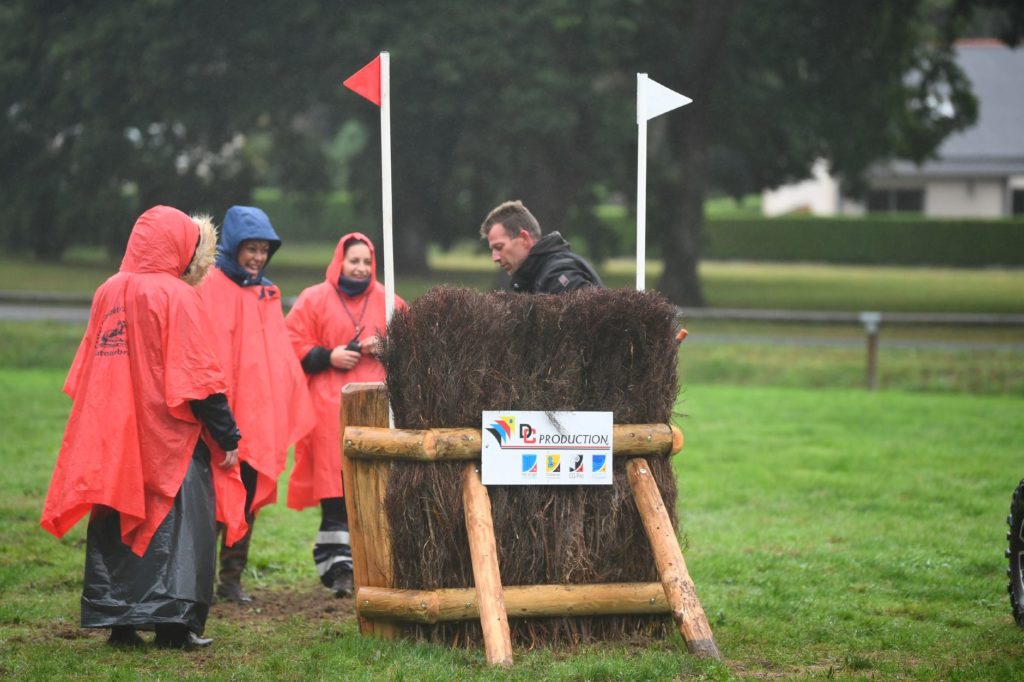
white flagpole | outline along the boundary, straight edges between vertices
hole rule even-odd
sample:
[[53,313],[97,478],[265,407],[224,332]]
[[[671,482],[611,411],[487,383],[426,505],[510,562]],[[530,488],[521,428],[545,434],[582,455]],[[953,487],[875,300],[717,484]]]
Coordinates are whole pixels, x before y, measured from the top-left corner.
[[393,314],[395,294],[394,278],[393,236],[392,184],[391,179],[390,96],[390,80],[389,53],[385,51],[380,53],[381,67],[381,151],[382,173],[382,206],[383,228],[384,272],[386,319],[389,324]]
[[[381,67],[381,149],[382,171],[382,202],[385,296],[386,323],[390,324],[393,315],[395,295],[393,245],[393,224],[390,119],[390,55],[386,50],[380,53]],[[395,425],[393,410],[388,403],[389,427],[393,429]]]
[[644,83],[648,77],[646,73],[637,73],[637,114],[638,136],[637,173],[637,208],[636,289],[642,292],[645,288],[646,214],[646,167],[647,145],[647,117],[644,108]]
[[637,179],[637,263],[636,286],[638,291],[643,291],[645,287],[646,223],[646,169],[647,147],[647,120],[692,102],[690,98],[672,90],[648,78],[647,73],[637,73],[637,80],[638,166]]

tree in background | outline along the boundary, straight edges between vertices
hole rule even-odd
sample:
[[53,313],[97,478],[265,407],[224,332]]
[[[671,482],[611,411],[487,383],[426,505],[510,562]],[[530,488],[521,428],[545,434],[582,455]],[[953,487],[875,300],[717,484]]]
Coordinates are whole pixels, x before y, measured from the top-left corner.
[[[0,118],[0,183],[5,188],[0,210],[4,243],[48,259],[58,257],[69,244],[102,243],[119,252],[135,215],[158,202],[220,213],[230,204],[247,200],[261,164],[273,166],[282,182],[317,189],[325,184],[323,145],[308,143],[314,107],[334,93],[330,67],[338,58],[336,35],[342,16],[318,11],[315,3],[252,3],[246,6],[201,1],[140,0],[120,3],[10,1],[0,7],[0,77],[3,114]],[[253,159],[248,139],[263,132],[275,140],[269,159]]]
[[871,0],[855,3],[822,3],[811,0],[778,0],[770,4],[726,0],[682,3],[669,1],[645,3],[642,53],[650,64],[676,64],[682,89],[696,101],[675,119],[667,117],[666,148],[655,159],[660,168],[650,173],[657,187],[652,193],[653,232],[659,236],[666,268],[657,288],[684,306],[704,304],[697,271],[702,245],[703,204],[708,188],[738,196],[807,177],[814,160],[825,158],[850,191],[860,190],[864,172],[875,162],[895,157],[920,161],[932,154],[946,136],[975,122],[978,108],[964,75],[955,62],[951,44],[960,32],[988,23],[1006,41],[1024,34],[1024,5],[1014,0],[895,1]]
[[[631,182],[630,164],[636,153],[632,110],[634,79],[617,64],[635,37],[635,24],[626,15],[627,3],[620,0],[598,0],[588,4],[547,1],[525,3],[481,3],[470,0],[450,0],[442,13],[425,3],[402,0],[360,10],[361,28],[372,44],[387,47],[391,54],[393,104],[392,135],[396,258],[402,271],[424,269],[427,241],[446,246],[458,240],[475,239],[480,221],[495,204],[509,198],[522,198],[547,230],[559,229],[586,240],[592,251],[609,250],[592,212],[602,186],[619,188]],[[355,194],[372,207],[379,207],[379,144],[375,111],[363,106],[358,112],[373,136],[356,166],[365,171],[351,174]],[[377,51],[368,49],[364,61]]]
[[385,3],[251,2],[244,5],[187,0],[40,3],[11,0],[0,9],[0,187],[0,234],[7,245],[55,258],[68,244],[99,241],[119,248],[135,214],[157,201],[220,214],[229,204],[247,201],[256,182],[297,190],[315,201],[333,182],[328,154],[341,126],[356,118],[366,134],[366,145],[347,171],[350,188],[367,216],[379,216],[380,176],[377,111],[341,88],[339,83],[384,48],[392,52],[393,104],[392,116],[396,252],[403,272],[425,267],[426,244],[473,238],[482,215],[503,198],[522,198],[547,230],[560,229],[599,258],[619,247],[592,209],[611,195],[632,199],[635,188],[635,73],[642,71],[695,99],[693,106],[654,121],[650,130],[649,227],[667,265],[658,288],[681,305],[703,303],[697,271],[701,251],[704,197],[711,191],[743,194],[806,176],[813,161],[824,157],[853,188],[870,163],[890,157],[924,159],[946,135],[972,121],[975,103],[953,59],[948,40],[970,23],[979,5],[1019,35],[1020,12],[1010,0],[868,0],[850,5],[803,0],[698,2],[691,0],[549,0],[485,3],[451,0],[441,9],[409,0]]

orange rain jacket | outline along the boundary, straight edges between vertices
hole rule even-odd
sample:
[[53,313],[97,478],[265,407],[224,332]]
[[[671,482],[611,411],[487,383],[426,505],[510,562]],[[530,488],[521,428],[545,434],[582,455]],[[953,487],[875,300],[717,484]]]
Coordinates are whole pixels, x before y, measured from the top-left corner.
[[[215,323],[214,348],[224,368],[231,391],[230,406],[243,437],[238,446],[239,459],[249,464],[257,473],[256,489],[251,506],[252,513],[277,500],[277,479],[286,467],[288,448],[313,427],[315,418],[303,371],[292,350],[283,316],[280,289],[267,280],[250,286],[240,286],[220,269],[213,269],[200,286],[199,291],[211,319]],[[231,241],[235,248],[246,239],[263,237],[242,235]],[[210,448],[213,453],[223,453],[215,444]],[[218,506],[223,496],[218,488]]]
[[[111,507],[120,513],[122,541],[141,557],[173,504],[203,429],[188,403],[218,393],[228,393],[228,384],[210,344],[211,327],[196,290],[181,278],[195,254],[200,232],[195,221],[176,209],[160,205],[145,212],[134,225],[119,272],[102,284],[94,296],[89,322],[63,388],[74,401],[42,512],[41,526],[60,538],[96,505]],[[215,464],[213,476],[228,479],[219,488],[236,500],[237,513],[217,519],[227,525],[229,542],[238,541],[246,531],[243,511],[245,491],[236,468],[228,472]]]
[[[350,233],[340,238],[326,273],[325,281],[304,290],[289,313],[286,322],[295,354],[301,360],[316,346],[330,349],[348,344],[357,333],[352,318],[359,322],[363,330],[360,339],[365,340],[376,334],[384,337],[386,330],[385,289],[376,279],[375,250],[369,238],[360,233]],[[296,444],[294,468],[290,478],[287,505],[297,510],[316,505],[323,499],[343,496],[340,432],[340,397],[342,388],[349,383],[383,381],[386,372],[379,360],[368,354],[364,354],[352,369],[344,371],[332,367],[307,377],[310,394],[314,404],[317,421],[313,430]],[[345,244],[354,237],[368,244],[371,254],[372,282],[362,294],[351,298],[339,291],[338,280],[343,270]],[[407,306],[397,295],[394,302],[396,310]]]

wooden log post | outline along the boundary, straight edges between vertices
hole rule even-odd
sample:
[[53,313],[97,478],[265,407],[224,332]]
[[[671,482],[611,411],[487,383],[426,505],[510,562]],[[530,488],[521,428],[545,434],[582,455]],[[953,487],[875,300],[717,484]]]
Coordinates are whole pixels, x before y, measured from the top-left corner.
[[630,483],[644,527],[650,542],[655,561],[672,615],[686,643],[689,652],[698,656],[722,660],[704,611],[697,596],[694,584],[689,575],[683,555],[662,498],[645,459],[633,458],[627,464],[627,471]]
[[[357,460],[345,456],[346,447],[352,444],[345,439],[346,428],[357,426],[387,427],[389,418],[386,391],[383,383],[351,383],[342,390],[340,417],[344,497],[348,519],[353,561],[354,585],[357,590],[363,586],[393,587],[390,532],[383,506],[384,497],[391,465],[389,461]],[[399,637],[400,630],[394,622],[375,621],[359,616],[360,632],[391,639]]]
[[[503,591],[505,608],[512,617],[525,618],[543,617],[665,614],[670,612],[663,586],[659,583],[606,583],[588,585],[572,584],[504,586]],[[477,619],[480,614],[475,588],[447,588],[431,590],[417,590],[375,587],[361,587],[356,596],[356,607],[360,614],[375,619],[385,619],[426,624]]]
[[489,664],[504,667],[512,666],[512,649],[510,631],[503,595],[491,507],[486,487],[482,484],[476,462],[466,463],[463,472],[463,503],[477,600],[484,641],[485,654]]

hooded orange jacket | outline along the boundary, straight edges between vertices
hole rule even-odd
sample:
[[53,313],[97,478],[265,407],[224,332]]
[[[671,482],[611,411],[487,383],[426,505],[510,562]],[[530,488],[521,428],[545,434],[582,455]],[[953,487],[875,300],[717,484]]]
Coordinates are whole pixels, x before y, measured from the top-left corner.
[[[304,290],[285,319],[293,349],[300,361],[317,345],[328,349],[346,345],[356,334],[353,317],[362,327],[361,341],[386,332],[385,290],[376,279],[375,249],[369,238],[360,233],[350,233],[340,238],[326,273],[325,281]],[[289,482],[287,505],[298,510],[319,504],[320,499],[342,497],[343,491],[339,417],[341,389],[349,383],[383,381],[386,373],[382,364],[372,355],[364,354],[351,370],[340,370],[333,367],[306,377],[317,420],[313,430],[297,443],[295,449],[295,464]],[[343,270],[345,243],[354,238],[368,244],[371,255],[371,282],[365,292],[351,298],[339,291],[338,280]],[[396,296],[395,309],[406,308],[405,302]]]
[[[120,270],[99,287],[93,299],[89,322],[63,388],[74,401],[42,512],[41,526],[60,538],[96,505],[111,507],[120,513],[122,541],[141,557],[172,505],[203,429],[188,403],[216,393],[229,393],[225,377],[210,345],[211,327],[196,290],[181,278],[193,259],[201,233],[195,221],[176,209],[160,205],[145,212],[134,225]],[[235,484],[221,485],[231,496],[242,496],[236,507],[241,512],[245,493],[236,468],[230,473],[214,465],[214,476],[228,476]],[[243,513],[217,519],[227,524],[229,538],[239,539],[246,531]]]
[[[285,469],[288,448],[314,426],[314,415],[303,372],[292,351],[284,321],[280,292],[275,285],[240,286],[215,268],[198,288],[215,327],[214,347],[227,375],[231,391],[230,406],[243,437],[238,446],[239,459],[249,464],[257,473],[256,488],[251,507],[253,513],[277,500],[277,479]],[[222,453],[219,447],[213,446],[211,452]],[[223,496],[218,489],[218,507]]]

